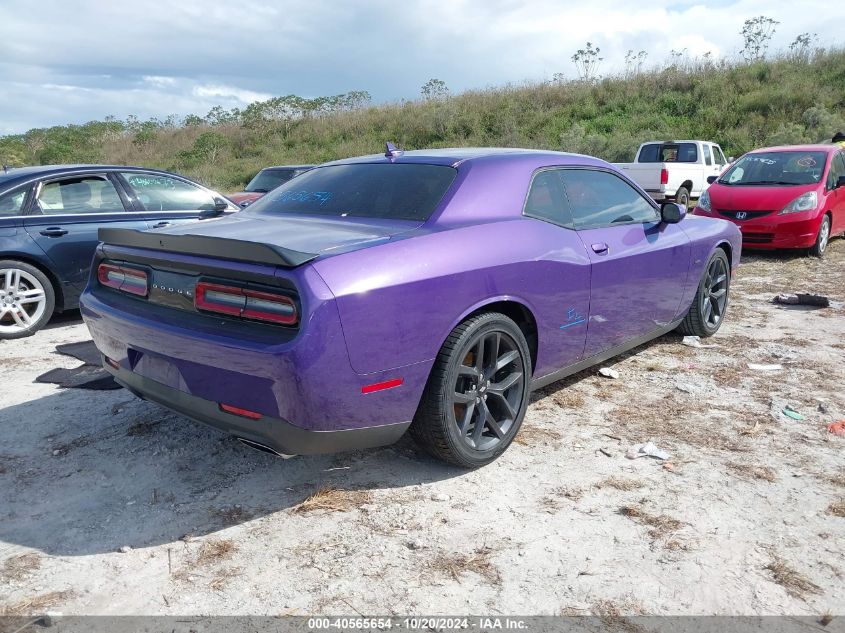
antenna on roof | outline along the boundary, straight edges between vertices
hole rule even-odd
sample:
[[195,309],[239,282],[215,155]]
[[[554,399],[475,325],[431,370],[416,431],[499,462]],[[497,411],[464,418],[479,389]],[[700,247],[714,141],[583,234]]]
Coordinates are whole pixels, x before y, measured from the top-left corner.
[[4,163],[3,166],[4,173],[8,173],[8,165]]
[[400,157],[404,152],[403,150],[399,149],[392,143],[388,141],[385,145],[386,150],[384,155],[389,158]]

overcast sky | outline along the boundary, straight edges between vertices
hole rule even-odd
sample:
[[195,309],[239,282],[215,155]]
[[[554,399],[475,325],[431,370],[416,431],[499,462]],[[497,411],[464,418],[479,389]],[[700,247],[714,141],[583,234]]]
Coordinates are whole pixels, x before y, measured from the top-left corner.
[[0,0],[0,134],[16,133],[32,128],[134,114],[142,118],[206,113],[214,106],[239,107],[271,96],[293,94],[310,97],[360,90],[370,91],[375,102],[418,98],[421,85],[431,78],[443,79],[454,94],[467,89],[549,79],[557,72],[576,76],[570,56],[588,40],[601,47],[603,73],[621,70],[626,50],[647,50],[649,63],[663,62],[672,50],[688,49],[691,55],[733,56],[743,46],[739,33],[744,20],[762,14],[780,21],[772,48],[786,48],[799,32],[817,33],[822,46],[844,43],[845,4],[831,0],[774,1],[770,0],[709,0],[705,2],[652,0],[636,3],[600,0],[283,0],[260,2],[249,0]]

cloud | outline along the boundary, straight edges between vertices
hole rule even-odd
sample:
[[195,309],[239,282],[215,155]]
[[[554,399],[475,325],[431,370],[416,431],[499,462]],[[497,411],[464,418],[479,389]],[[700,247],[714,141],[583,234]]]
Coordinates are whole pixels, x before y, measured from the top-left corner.
[[0,9],[0,134],[115,115],[161,116],[206,112],[214,106],[235,107],[274,95],[297,94],[310,97],[367,89],[377,102],[416,98],[423,83],[434,76],[445,81],[453,93],[473,88],[550,79],[556,72],[574,76],[571,55],[588,41],[601,48],[603,73],[621,71],[626,51],[646,50],[650,65],[665,61],[673,49],[695,55],[732,56],[742,47],[740,32],[744,19],[764,14],[780,21],[772,46],[783,50],[799,32],[818,33],[821,44],[838,43],[845,10],[841,3],[813,0],[797,3],[772,3],[761,0],[658,0],[637,4],[600,0],[563,3],[557,0],[455,0],[436,3],[425,0],[363,0],[354,3],[331,0],[279,0],[275,2],[204,0],[134,0],[130,4],[99,0],[40,0],[37,13],[26,0],[4,0]]

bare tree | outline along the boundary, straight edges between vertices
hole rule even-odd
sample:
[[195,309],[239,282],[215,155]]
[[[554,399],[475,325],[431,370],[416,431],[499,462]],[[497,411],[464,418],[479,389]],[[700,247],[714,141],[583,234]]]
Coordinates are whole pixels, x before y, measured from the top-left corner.
[[570,58],[575,65],[581,80],[587,82],[591,82],[598,78],[598,69],[604,58],[600,56],[600,47],[594,46],[591,42],[587,42],[586,47],[579,50]]
[[805,61],[809,59],[812,48],[818,41],[818,34],[806,32],[797,36],[789,46],[789,50],[792,57],[796,59]]
[[625,76],[630,77],[635,76],[641,72],[648,54],[644,49],[636,53],[630,48],[625,55]]
[[764,58],[770,42],[776,30],[776,28],[780,23],[773,19],[763,15],[745,20],[741,33],[744,40],[744,46],[741,52],[744,59],[750,62],[761,60]]
[[424,99],[428,101],[446,99],[449,95],[449,90],[446,84],[443,80],[432,78],[421,87],[421,94]]

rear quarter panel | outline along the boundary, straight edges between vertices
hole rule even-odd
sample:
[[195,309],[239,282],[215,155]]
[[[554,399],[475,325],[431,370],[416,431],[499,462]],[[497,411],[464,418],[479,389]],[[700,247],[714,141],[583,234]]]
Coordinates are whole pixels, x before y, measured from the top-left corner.
[[561,329],[570,308],[586,316],[589,308],[589,259],[577,234],[528,217],[439,231],[317,261],[314,266],[335,295],[352,366],[358,373],[368,373],[433,359],[453,327],[481,305],[507,299],[527,306],[537,321],[539,350],[535,374],[547,373],[561,358],[578,360],[584,349],[584,335]]

